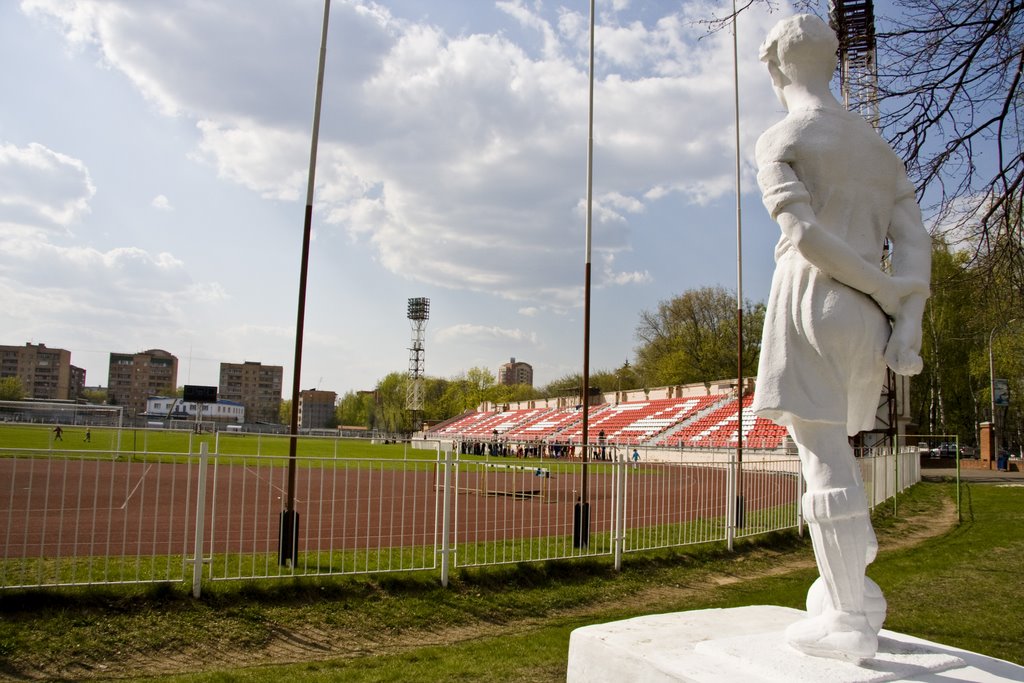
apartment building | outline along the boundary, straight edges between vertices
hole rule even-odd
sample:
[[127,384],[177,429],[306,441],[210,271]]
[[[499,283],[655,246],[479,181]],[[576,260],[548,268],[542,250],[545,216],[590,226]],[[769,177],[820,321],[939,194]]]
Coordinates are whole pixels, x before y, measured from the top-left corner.
[[49,348],[42,344],[27,343],[23,346],[0,346],[0,378],[12,377],[19,378],[27,398],[45,400],[73,400],[81,397],[85,384],[85,370],[71,365],[71,353],[67,349]]
[[146,412],[148,397],[172,394],[176,391],[177,381],[178,358],[166,351],[158,349],[153,349],[136,353],[110,353],[108,380],[108,403],[123,406],[125,418],[134,418]]
[[499,367],[498,376],[498,384],[503,385],[511,385],[522,384],[533,387],[533,370],[530,364],[523,362],[517,362],[513,356],[509,362]]
[[300,429],[319,429],[329,427],[335,416],[335,408],[337,400],[337,394],[331,391],[311,390],[300,391],[299,401],[298,418]]
[[233,363],[221,362],[220,367],[219,390],[218,396],[222,399],[236,402],[244,406],[247,421],[258,423],[279,423],[279,413],[282,399],[283,366],[263,365],[259,362],[246,361],[242,363]]

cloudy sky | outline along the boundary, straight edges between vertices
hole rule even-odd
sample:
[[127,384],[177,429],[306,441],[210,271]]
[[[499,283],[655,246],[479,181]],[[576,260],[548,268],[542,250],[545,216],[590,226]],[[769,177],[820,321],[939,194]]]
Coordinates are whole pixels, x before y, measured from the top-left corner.
[[[69,349],[91,385],[106,385],[109,353],[163,348],[179,357],[179,384],[217,384],[220,361],[282,365],[290,394],[307,167],[323,4],[322,0],[25,0],[0,3],[0,275],[0,344],[39,343]],[[408,370],[407,298],[430,297],[424,367],[430,376],[451,377],[477,365],[493,371],[512,356],[533,364],[538,385],[582,368],[588,2],[540,0],[334,0],[331,8],[309,271],[302,386],[338,391],[370,388],[388,372]],[[598,0],[596,64],[591,368],[612,369],[633,358],[638,314],[687,289],[709,285],[736,286],[732,34],[707,35],[699,21],[727,11],[727,2]],[[777,230],[762,209],[753,178],[753,142],[781,114],[756,49],[778,14],[747,13],[740,20],[741,151],[743,160],[744,294],[753,301],[766,299]]]

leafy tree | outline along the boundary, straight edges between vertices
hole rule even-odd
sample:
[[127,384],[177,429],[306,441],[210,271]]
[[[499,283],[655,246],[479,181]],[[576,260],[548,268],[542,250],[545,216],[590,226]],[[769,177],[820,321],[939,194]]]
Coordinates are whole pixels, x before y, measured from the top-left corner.
[[496,379],[493,373],[486,368],[474,367],[469,369],[466,374],[466,385],[469,393],[470,407],[474,407],[485,401],[489,400],[493,393],[492,389],[496,386]]
[[[635,336],[640,343],[637,349],[637,368],[650,386],[696,383],[736,376],[737,321],[735,297],[722,287],[705,287],[686,292],[670,300],[661,302],[656,311],[642,311]],[[743,320],[744,324],[743,347],[744,374],[749,376],[756,370],[764,317],[764,304],[744,303]]]
[[[589,383],[591,391],[604,393],[639,387],[639,381],[634,373],[620,370],[598,370],[591,373]],[[582,390],[582,373],[570,373],[533,392],[538,396],[547,397],[569,396],[578,399]],[[624,367],[630,368],[628,360]]]
[[497,386],[494,374],[485,368],[473,367],[465,373],[452,378],[447,381],[441,398],[443,404],[449,412],[448,417],[473,409],[486,401],[492,401],[498,403],[508,400],[509,394]]
[[496,384],[490,390],[490,401],[497,405],[501,405],[519,401],[529,400],[533,398],[537,397],[537,393],[532,386],[523,384],[504,385],[500,384]]
[[356,426],[371,427],[371,419],[373,414],[374,392],[365,392],[349,391],[340,398],[335,411],[337,423],[344,426]]
[[406,408],[408,377],[407,373],[393,372],[381,379],[376,388],[377,401],[373,420],[375,429],[388,433],[397,434],[410,432],[412,428],[412,421],[410,413]]
[[614,371],[616,386],[616,391],[622,391],[647,387],[646,381],[646,377],[626,360],[622,366]]
[[291,410],[292,402],[289,398],[281,401],[279,408],[278,416],[280,424],[291,425]]
[[81,396],[90,404],[104,404],[107,400],[107,391],[100,389],[84,389]]
[[913,416],[924,432],[934,434],[972,434],[979,416],[976,392],[978,377],[971,372],[978,364],[971,359],[981,332],[975,310],[977,282],[970,272],[967,254],[950,251],[942,242],[937,242],[933,250],[932,267],[932,295],[927,304],[923,318],[922,356],[924,367],[922,373],[912,379]]
[[0,400],[14,401],[23,399],[25,394],[23,385],[20,379],[16,377],[5,377],[0,379]]
[[997,416],[1002,434],[1018,444],[1024,431],[1024,413],[1020,406],[1024,396],[1024,315],[1017,316],[1023,302],[1019,291],[1010,282],[1010,276],[999,267],[975,258],[972,249],[954,249],[939,239],[935,241],[932,260],[932,295],[927,304],[923,321],[922,357],[924,361],[923,372],[911,380],[912,415],[923,433],[958,435],[968,443],[975,443],[978,422],[991,420],[991,375],[989,365],[990,343],[996,376],[1010,380],[1011,405]]

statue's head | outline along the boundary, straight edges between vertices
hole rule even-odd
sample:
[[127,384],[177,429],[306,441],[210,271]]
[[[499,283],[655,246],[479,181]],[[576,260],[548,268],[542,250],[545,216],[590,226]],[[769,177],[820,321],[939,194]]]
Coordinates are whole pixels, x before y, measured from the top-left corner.
[[767,64],[777,90],[792,82],[826,84],[830,81],[835,69],[837,58],[838,40],[831,28],[815,15],[799,14],[779,21],[769,32],[760,49],[759,58]]

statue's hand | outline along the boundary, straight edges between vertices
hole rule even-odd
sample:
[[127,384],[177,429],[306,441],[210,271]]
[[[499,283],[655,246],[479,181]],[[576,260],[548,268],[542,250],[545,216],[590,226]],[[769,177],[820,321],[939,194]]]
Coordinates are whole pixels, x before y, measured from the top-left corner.
[[899,311],[902,298],[899,294],[896,288],[886,286],[870,295],[890,318],[895,318]]
[[923,368],[923,361],[919,354],[922,334],[919,321],[910,319],[906,316],[897,315],[893,325],[893,329],[884,353],[886,365],[899,375],[909,376],[919,374]]
[[928,284],[916,279],[898,276],[885,276],[884,284],[871,295],[881,308],[889,317],[894,319],[898,317],[904,299],[913,294],[928,294]]

